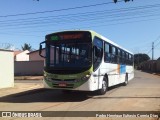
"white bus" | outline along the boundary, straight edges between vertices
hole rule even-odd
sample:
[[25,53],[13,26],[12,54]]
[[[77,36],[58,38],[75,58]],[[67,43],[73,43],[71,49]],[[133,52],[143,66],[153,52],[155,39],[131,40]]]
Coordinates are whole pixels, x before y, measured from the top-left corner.
[[[45,57],[44,75],[44,86],[47,88],[67,90],[91,91],[97,91],[101,94],[105,94],[109,87],[122,83],[127,86],[129,80],[130,80],[134,77],[133,54],[129,51],[121,47],[115,43],[93,31],[89,30],[75,30],[73,31],[66,31],[58,32],[46,35],[44,42],[40,43],[40,48],[39,50],[40,56]],[[42,45],[45,45],[45,56],[42,53]]]

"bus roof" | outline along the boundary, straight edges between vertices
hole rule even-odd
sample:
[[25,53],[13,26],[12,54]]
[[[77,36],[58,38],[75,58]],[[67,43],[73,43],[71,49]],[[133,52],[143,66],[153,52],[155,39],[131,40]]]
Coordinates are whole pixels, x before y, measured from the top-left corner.
[[115,46],[131,54],[133,54],[133,53],[126,49],[117,44],[105,37],[92,30],[87,30],[89,31],[94,35],[109,43],[110,43]]
[[[126,49],[117,44],[105,37],[92,30],[67,30],[63,31],[53,32],[56,33],[66,32],[73,31],[82,31],[86,32],[84,31],[89,32],[93,35],[92,36],[96,37],[94,36],[96,36],[105,41],[112,44],[113,45],[131,54],[133,54],[133,53]],[[52,32],[51,34],[48,34],[45,36],[53,34]]]

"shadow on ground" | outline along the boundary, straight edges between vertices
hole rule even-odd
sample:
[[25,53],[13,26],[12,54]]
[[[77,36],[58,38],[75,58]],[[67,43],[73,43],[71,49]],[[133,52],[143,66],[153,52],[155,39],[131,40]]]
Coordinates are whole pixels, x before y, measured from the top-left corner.
[[160,98],[158,97],[140,97],[142,96],[136,97],[123,97],[125,96],[119,97],[109,97],[109,95],[113,92],[117,91],[122,85],[121,84],[113,87],[110,87],[108,92],[104,95],[98,95],[97,92],[87,92],[77,91],[67,92],[63,92],[60,90],[55,90],[42,88],[30,90],[22,92],[9,95],[1,97],[0,100],[0,102],[13,103],[23,103],[40,102],[79,102],[84,101],[91,98],[94,99],[115,99],[132,98]]
[[65,92],[65,93],[60,90],[56,90],[40,88],[39,89],[35,89],[22,92],[18,93],[5,96],[4,96],[0,98],[0,102],[18,103],[22,103],[39,102],[76,102],[83,101],[90,98],[90,95],[94,93],[90,92],[92,93],[86,92],[75,91],[73,92]]
[[[22,103],[39,102],[77,102],[84,101],[88,99],[93,97],[94,96],[98,96],[97,92],[92,92],[78,91],[64,92],[61,90],[56,90],[41,88],[37,89],[35,89],[22,92],[8,95],[6,96],[4,96],[0,98],[0,102],[17,103]],[[109,88],[109,90],[111,90],[119,86],[120,85],[113,87]]]

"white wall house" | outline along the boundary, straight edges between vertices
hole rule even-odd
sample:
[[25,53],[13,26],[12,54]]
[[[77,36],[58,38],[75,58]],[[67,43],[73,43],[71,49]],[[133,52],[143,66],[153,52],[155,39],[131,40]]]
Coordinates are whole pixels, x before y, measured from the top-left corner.
[[23,51],[14,51],[14,60],[17,61],[29,61],[29,54],[28,56],[29,51],[27,50]]
[[14,56],[13,51],[5,50],[1,50],[0,48],[0,88],[13,87],[14,85]]

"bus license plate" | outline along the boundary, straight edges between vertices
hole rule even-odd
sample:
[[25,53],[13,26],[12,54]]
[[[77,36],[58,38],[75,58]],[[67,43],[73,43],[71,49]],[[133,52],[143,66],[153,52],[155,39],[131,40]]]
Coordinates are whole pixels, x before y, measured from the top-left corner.
[[65,87],[68,86],[64,83],[60,83],[59,86],[61,87]]

